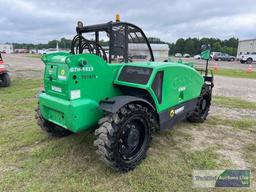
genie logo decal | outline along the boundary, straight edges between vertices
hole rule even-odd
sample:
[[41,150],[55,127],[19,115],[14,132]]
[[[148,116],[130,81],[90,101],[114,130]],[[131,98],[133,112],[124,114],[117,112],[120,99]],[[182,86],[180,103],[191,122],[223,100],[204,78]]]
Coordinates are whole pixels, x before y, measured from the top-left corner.
[[61,75],[64,76],[65,74],[65,70],[63,68],[61,71]]

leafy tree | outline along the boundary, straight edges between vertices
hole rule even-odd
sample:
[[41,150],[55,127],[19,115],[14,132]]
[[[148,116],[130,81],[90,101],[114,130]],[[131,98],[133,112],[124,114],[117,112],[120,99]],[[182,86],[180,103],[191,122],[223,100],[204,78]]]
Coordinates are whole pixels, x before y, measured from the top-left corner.
[[[150,43],[154,44],[165,43],[169,45],[169,53],[170,55],[174,55],[176,53],[188,53],[192,55],[199,54],[201,49],[201,45],[204,44],[210,44],[212,47],[212,51],[218,52],[222,52],[227,53],[231,55],[236,55],[237,51],[238,43],[238,39],[233,37],[229,39],[225,40],[221,40],[216,38],[200,38],[202,39],[194,38],[189,38],[185,39],[181,38],[179,39],[174,43],[165,42],[158,38],[154,37],[149,37],[148,39]],[[57,41],[60,49],[70,49],[72,40],[64,38],[59,39],[61,40],[52,40],[50,41],[46,44],[27,44],[21,43],[23,44],[14,43],[14,48],[38,49],[56,48]],[[109,41],[100,40],[100,45],[104,46],[108,46],[109,45]]]
[[223,51],[222,50],[222,47],[220,42],[218,41],[217,41],[213,43],[212,46],[212,51],[219,52]]

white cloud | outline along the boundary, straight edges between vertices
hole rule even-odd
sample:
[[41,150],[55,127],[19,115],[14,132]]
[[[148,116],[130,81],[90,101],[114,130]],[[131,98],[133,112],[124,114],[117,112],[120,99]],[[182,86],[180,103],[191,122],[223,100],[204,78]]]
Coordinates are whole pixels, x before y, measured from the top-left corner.
[[81,20],[88,24],[93,24],[107,22],[114,19],[116,13],[121,13],[121,19],[138,25],[143,29],[148,36],[155,36],[167,41],[174,41],[181,37],[214,37],[224,39],[234,36],[242,39],[251,38],[255,38],[256,11],[256,4],[255,0],[224,0],[220,2],[213,0],[196,0],[192,1],[178,0],[148,0],[143,2],[132,0],[126,1],[106,0],[108,1],[100,0],[89,1],[75,0],[71,1],[67,0],[58,1],[50,0],[39,1],[33,0],[0,0],[1,9],[0,14],[0,42],[26,42],[35,43],[46,42],[53,39],[59,39],[62,37],[67,37],[71,38],[75,32],[76,21]]

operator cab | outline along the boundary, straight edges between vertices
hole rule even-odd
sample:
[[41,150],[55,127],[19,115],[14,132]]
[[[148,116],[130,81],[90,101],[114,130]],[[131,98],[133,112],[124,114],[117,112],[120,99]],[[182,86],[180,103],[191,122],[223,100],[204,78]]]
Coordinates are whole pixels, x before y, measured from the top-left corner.
[[79,54],[86,53],[95,54],[103,58],[106,62],[111,63],[124,63],[140,61],[154,61],[152,49],[148,40],[143,31],[138,27],[130,23],[124,22],[120,22],[120,18],[117,18],[116,22],[110,22],[103,24],[84,26],[82,22],[78,22],[78,25],[76,29],[77,34],[72,41],[71,50],[72,54]]

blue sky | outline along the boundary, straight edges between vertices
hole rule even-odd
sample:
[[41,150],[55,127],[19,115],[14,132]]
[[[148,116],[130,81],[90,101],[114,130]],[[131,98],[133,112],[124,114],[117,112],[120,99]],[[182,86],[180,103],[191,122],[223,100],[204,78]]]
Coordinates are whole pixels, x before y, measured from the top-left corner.
[[59,39],[62,37],[71,38],[75,33],[75,27],[78,20],[82,20],[86,24],[94,24],[107,22],[114,19],[117,12],[121,15],[121,20],[133,23],[141,27],[145,32],[147,36],[154,36],[166,41],[173,42],[182,37],[214,37],[224,39],[232,37],[237,37],[241,39],[245,39],[256,38],[256,0],[224,0],[220,1],[212,0],[195,0],[191,1],[179,0],[149,0],[145,1],[125,0],[95,0],[91,1],[73,0],[61,0],[63,1],[51,0],[38,1],[32,0],[0,0],[0,42],[39,43],[45,43],[53,39]]

